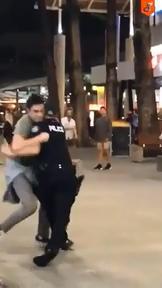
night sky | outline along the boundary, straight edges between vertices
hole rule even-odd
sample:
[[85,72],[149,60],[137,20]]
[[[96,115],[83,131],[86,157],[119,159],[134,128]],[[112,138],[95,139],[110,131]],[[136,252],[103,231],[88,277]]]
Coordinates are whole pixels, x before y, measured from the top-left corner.
[[[44,56],[42,51],[41,26],[40,22],[39,11],[35,11],[33,8],[35,0],[1,0],[0,15],[0,81],[4,76],[11,75],[15,69],[21,69],[21,63],[24,68],[24,63],[31,67],[32,74],[38,76],[44,73],[42,63]],[[103,15],[81,14],[80,19],[81,42],[83,66],[83,70],[86,72],[90,71],[90,67],[95,64],[102,64],[104,60],[105,38],[106,17]],[[128,18],[122,16],[121,23],[121,53],[124,48],[125,38],[128,37]],[[48,13],[51,35],[57,33],[57,12],[50,11]],[[19,55],[19,65],[15,65],[18,67],[13,69],[17,55]],[[63,23],[65,34],[66,32],[66,25]],[[23,41],[26,41],[26,43],[23,48]],[[8,62],[10,64],[8,70],[7,68]],[[24,36],[28,34],[28,38]],[[5,68],[5,60],[7,64]],[[30,68],[28,72],[30,75]],[[32,46],[32,49],[28,48]],[[28,56],[28,51],[30,52]],[[25,61],[26,56],[26,62]]]

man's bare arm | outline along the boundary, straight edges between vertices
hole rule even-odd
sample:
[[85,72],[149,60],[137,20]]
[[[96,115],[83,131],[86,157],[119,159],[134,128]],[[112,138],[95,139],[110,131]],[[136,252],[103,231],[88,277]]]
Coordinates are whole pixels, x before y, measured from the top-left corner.
[[33,137],[34,138],[25,139],[21,136],[16,134],[15,136],[14,134],[13,140],[11,146],[11,151],[15,154],[17,155],[20,151],[21,154],[23,148],[30,148],[28,147],[38,145],[45,142],[48,142],[49,136],[49,134],[47,133],[42,133],[37,136]]
[[14,158],[18,156],[31,156],[38,155],[40,151],[40,144],[30,146],[23,148],[16,153],[12,152],[11,147],[9,145],[3,144],[1,148],[1,152],[7,157],[10,158]]
[[78,138],[76,126],[74,129],[74,138],[77,139]]
[[40,152],[40,144],[36,144],[34,145],[30,145],[32,146],[25,147],[18,151],[16,156],[31,156],[38,155]]

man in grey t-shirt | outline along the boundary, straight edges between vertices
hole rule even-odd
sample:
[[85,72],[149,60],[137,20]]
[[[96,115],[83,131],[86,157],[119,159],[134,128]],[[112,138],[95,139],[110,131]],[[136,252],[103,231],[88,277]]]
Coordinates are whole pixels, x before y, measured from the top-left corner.
[[[98,162],[97,166],[94,167],[95,170],[110,170],[111,168],[111,151],[112,131],[112,124],[110,119],[108,118],[106,109],[105,107],[101,107],[100,110],[100,117],[96,120],[95,127],[95,139],[97,143],[98,155]],[[105,165],[104,169],[102,165],[104,161],[106,161],[106,167]]]
[[33,176],[30,167],[22,164],[19,156],[24,155],[28,155],[28,148],[29,146],[33,148],[33,155],[40,152],[37,149],[37,144],[42,143],[48,141],[47,136],[43,133],[36,137],[29,139],[32,125],[32,121],[37,122],[41,121],[44,117],[44,104],[41,98],[36,95],[32,95],[27,102],[27,115],[23,116],[17,123],[15,128],[14,133],[12,144],[13,155],[17,155],[17,157],[10,159],[8,158],[6,162],[5,173],[7,184],[13,183],[12,184],[20,201],[20,207],[13,213],[2,223],[0,225],[0,236],[4,233],[6,233],[13,227],[17,224],[31,215],[36,211],[37,207],[37,200],[33,193],[32,188],[31,182],[33,181]]
[[[17,177],[19,174],[24,173],[25,173],[27,177],[31,177],[31,170],[29,167],[22,165],[20,156],[12,159],[7,158],[5,168],[5,173],[7,184],[10,184],[16,176]],[[24,115],[17,123],[15,127],[14,133],[15,137],[17,135],[25,139],[26,139],[29,137],[31,129],[32,121],[29,116],[28,114],[26,115]]]

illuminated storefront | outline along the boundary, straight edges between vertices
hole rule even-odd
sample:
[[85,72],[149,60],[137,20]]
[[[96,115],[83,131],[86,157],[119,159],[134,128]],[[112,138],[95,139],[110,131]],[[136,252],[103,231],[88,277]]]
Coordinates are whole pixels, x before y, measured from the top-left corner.
[[[154,76],[154,84],[156,97],[157,107],[158,113],[162,108],[162,0],[155,0],[156,11],[154,15],[150,16],[151,32],[151,46],[152,44],[151,52],[153,57],[152,60],[152,64]],[[137,108],[137,100],[135,88],[135,81],[134,60],[133,49],[130,49],[128,54],[127,48],[125,54],[125,60],[121,62],[118,62],[118,67],[117,74],[119,85],[119,91],[120,89],[120,85],[124,82],[124,88],[121,89],[122,91],[123,102],[122,107],[125,111],[124,110],[124,115],[126,115],[130,108],[129,101],[129,97],[132,97],[133,101],[133,108]],[[106,65],[99,65],[91,68],[91,74],[92,84],[97,86],[95,87],[105,86],[106,72]],[[132,38],[126,39],[126,46],[131,43],[127,43],[127,42],[132,41],[131,44],[133,48],[133,42]],[[127,89],[131,87],[131,89]],[[119,94],[120,95],[120,90]]]
[[94,85],[93,84],[92,89],[95,93],[97,96],[97,104],[101,106],[105,106],[105,87],[103,86],[98,86]]

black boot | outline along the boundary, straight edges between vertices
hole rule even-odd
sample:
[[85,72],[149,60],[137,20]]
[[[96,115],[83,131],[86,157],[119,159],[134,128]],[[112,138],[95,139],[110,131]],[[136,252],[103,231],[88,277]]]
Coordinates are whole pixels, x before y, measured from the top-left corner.
[[72,240],[68,239],[67,239],[60,248],[65,251],[72,250],[72,245],[73,247],[74,243]]
[[46,244],[48,243],[49,239],[42,236],[38,234],[37,234],[35,238],[36,241],[41,243]]
[[78,195],[80,189],[83,181],[85,177],[84,175],[81,175],[77,177],[76,180],[77,181],[76,186],[76,195]]
[[59,249],[47,249],[46,247],[45,252],[43,255],[35,257],[33,259],[34,264],[39,267],[45,267],[58,255]]

